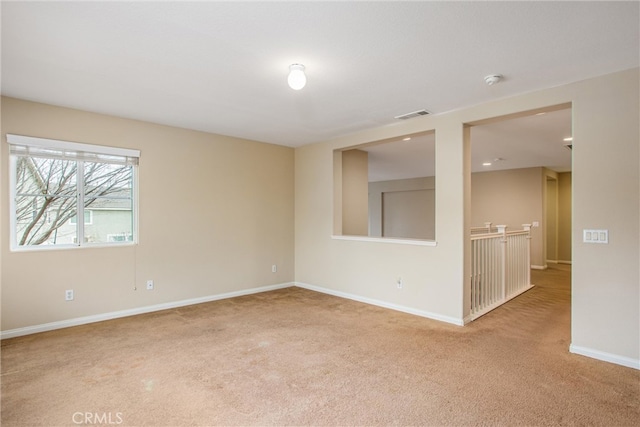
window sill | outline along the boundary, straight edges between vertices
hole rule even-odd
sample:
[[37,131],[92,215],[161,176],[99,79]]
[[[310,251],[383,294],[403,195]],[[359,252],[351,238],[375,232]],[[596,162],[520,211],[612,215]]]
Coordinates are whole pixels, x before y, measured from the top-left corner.
[[391,238],[371,237],[365,236],[343,235],[333,235],[330,237],[334,240],[361,241],[364,242],[387,243],[421,246],[428,246],[433,247],[437,246],[437,242],[434,240],[408,239],[398,238]]
[[39,252],[42,251],[46,252],[49,251],[63,251],[83,249],[104,248],[127,247],[135,246],[138,243],[132,242],[123,243],[119,242],[114,242],[112,243],[99,243],[79,245],[68,244],[52,245],[39,245],[10,247],[10,252],[19,253]]

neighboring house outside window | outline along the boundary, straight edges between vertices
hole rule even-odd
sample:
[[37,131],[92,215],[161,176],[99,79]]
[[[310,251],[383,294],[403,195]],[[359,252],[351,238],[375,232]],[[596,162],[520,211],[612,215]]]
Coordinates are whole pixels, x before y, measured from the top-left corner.
[[[17,250],[32,247],[53,247],[128,244],[136,241],[137,216],[136,201],[136,182],[139,151],[13,135],[6,135],[10,146],[11,176],[11,215],[12,249]],[[78,217],[82,217],[85,221],[77,221]]]
[[[84,222],[85,226],[87,225],[91,225],[93,222],[93,211],[88,209],[85,209],[84,214]],[[77,216],[70,217],[69,224],[77,224]]]

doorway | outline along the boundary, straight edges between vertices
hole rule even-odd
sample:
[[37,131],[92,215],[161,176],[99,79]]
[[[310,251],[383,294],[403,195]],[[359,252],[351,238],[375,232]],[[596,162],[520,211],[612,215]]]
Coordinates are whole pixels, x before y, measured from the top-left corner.
[[571,150],[566,141],[571,137],[571,104],[566,104],[470,124],[469,132],[471,173],[470,180],[470,226],[469,235],[484,227],[491,232],[491,226],[504,225],[508,231],[523,230],[525,224],[531,224],[530,241],[530,269],[545,270],[551,264],[571,264]]

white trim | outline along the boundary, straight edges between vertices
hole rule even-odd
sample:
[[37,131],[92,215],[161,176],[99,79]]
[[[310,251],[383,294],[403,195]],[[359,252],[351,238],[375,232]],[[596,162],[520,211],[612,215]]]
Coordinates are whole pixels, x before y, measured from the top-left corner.
[[0,340],[21,336],[87,324],[136,315],[186,306],[242,296],[291,287],[295,283],[283,283],[281,284],[271,285],[220,294],[201,297],[165,303],[118,311],[76,318],[43,324],[8,330],[0,332]]
[[140,150],[122,148],[89,144],[50,139],[27,136],[20,135],[6,134],[7,140],[9,144],[43,148],[56,149],[72,151],[80,151],[107,155],[133,157],[140,158]]
[[391,238],[373,237],[363,236],[341,235],[333,235],[330,237],[334,240],[361,241],[366,242],[387,243],[391,243],[408,245],[429,246],[433,247],[437,246],[437,242],[432,240],[407,239]]
[[10,251],[19,253],[24,252],[50,251],[63,250],[80,250],[90,248],[108,248],[121,247],[134,246],[138,243],[134,241],[127,241],[125,242],[109,242],[89,243],[85,242],[82,246],[72,243],[66,244],[44,245],[18,246],[15,248],[11,247]]
[[547,260],[547,263],[554,264],[572,264],[572,261],[562,260]]
[[541,270],[545,270],[549,267],[546,265],[542,266],[538,265],[531,265],[531,269]]
[[572,353],[588,357],[607,362],[635,369],[640,371],[640,359],[635,359],[624,356],[617,355],[576,345],[570,343],[569,351]]
[[17,244],[17,224],[15,200],[16,200],[16,191],[17,183],[16,178],[17,161],[14,156],[9,156],[9,198],[9,211],[10,231],[9,235],[10,239],[10,251],[14,251]]
[[[76,173],[78,174],[76,178],[76,216],[78,221],[76,223],[76,240],[78,246],[82,246],[85,241],[85,229],[84,214],[85,192],[85,170],[83,161],[77,161],[76,166],[77,168]],[[82,222],[78,219],[83,218]]]
[[456,318],[426,311],[415,309],[410,307],[402,306],[386,302],[330,289],[322,287],[299,282],[295,282],[295,286],[306,289],[343,298],[381,307],[414,315],[444,322],[460,326],[464,325],[463,319]]

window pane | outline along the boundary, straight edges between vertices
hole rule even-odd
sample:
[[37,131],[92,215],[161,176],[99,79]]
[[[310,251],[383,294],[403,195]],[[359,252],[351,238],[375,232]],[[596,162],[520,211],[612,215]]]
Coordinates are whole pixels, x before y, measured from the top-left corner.
[[85,162],[85,212],[92,211],[91,224],[85,223],[84,234],[86,243],[104,243],[133,241],[133,166],[128,166]]
[[76,178],[77,162],[66,160],[45,159],[29,157],[17,157],[16,164],[16,193],[19,195],[25,194],[58,196],[57,195],[75,196],[76,188]]
[[33,245],[48,245],[73,243],[77,228],[69,223],[69,218],[76,216],[76,162],[64,160],[44,159],[28,157],[17,157],[16,162],[16,189],[15,208],[16,238],[18,246]]
[[133,241],[133,216],[132,203],[131,199],[100,197],[85,200],[85,209],[90,206],[92,214],[92,220],[91,224],[85,224],[84,229],[85,242],[90,243],[100,243],[123,242]]
[[131,191],[133,184],[133,167],[125,165],[117,165],[101,163],[85,162],[84,167],[84,189],[86,198],[95,197],[110,196],[131,198]]
[[[85,210],[84,213],[84,224],[91,224],[92,222],[92,211],[89,210]],[[70,223],[72,224],[76,224],[77,222],[77,217],[75,214],[74,216],[70,218]]]

